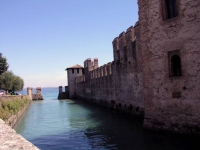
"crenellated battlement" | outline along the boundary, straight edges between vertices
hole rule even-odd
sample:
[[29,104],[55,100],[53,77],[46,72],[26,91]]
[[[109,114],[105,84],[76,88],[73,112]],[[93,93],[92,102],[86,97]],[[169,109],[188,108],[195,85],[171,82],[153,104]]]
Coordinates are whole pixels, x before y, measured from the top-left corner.
[[98,67],[98,58],[94,58],[93,65],[93,69],[99,68]]
[[135,32],[135,28],[132,26],[128,28],[125,34],[126,38],[127,43],[128,42],[132,42],[136,40]]
[[107,68],[107,75],[111,75],[112,73],[112,63],[110,61],[108,64],[107,62],[106,68],[107,66],[106,70]]
[[125,48],[127,41],[126,40],[126,36],[125,32],[122,32],[119,36],[119,47],[120,51],[124,46]]
[[113,50],[115,51],[119,50],[119,40],[117,36],[113,41],[112,43],[113,45]]
[[137,38],[136,33],[138,23],[136,23],[136,25],[134,27],[132,26],[127,29],[126,32],[123,32],[119,34],[119,36],[114,39],[112,43],[113,45],[113,47],[114,61],[103,65],[104,66],[98,66],[98,58],[94,58],[93,61],[91,58],[87,58],[84,62],[84,70],[85,74],[80,76],[76,78],[76,81],[77,83],[90,80],[91,79],[95,79],[108,76],[112,74],[113,72],[113,67],[111,66],[121,63],[132,62],[136,57],[136,49],[135,42]]
[[92,68],[89,72],[88,70],[88,74],[83,75],[76,77],[76,81],[77,83],[85,81],[85,80],[86,75],[88,77],[89,75],[89,79],[94,79],[107,76],[111,75],[113,71],[112,70],[112,63],[110,62],[106,64],[102,65],[104,66],[97,67],[98,65],[98,58],[94,58],[94,64],[91,60],[91,58],[89,58],[85,61],[84,62],[84,66],[85,66],[87,67],[83,69],[87,69],[89,65],[90,68],[92,63]]
[[[108,64],[104,64],[103,66],[98,67],[98,58],[94,58],[92,62],[92,60],[93,59],[89,58],[88,59],[84,61],[84,69],[86,73],[85,75],[91,79],[102,77],[104,77],[108,75],[111,75],[112,73],[112,69],[111,64],[113,63],[109,62]],[[81,82],[86,80],[79,80],[79,79],[76,81]],[[87,74],[89,75],[86,75]]]
[[87,68],[92,66],[92,63],[91,58],[87,58],[84,62],[84,68]]
[[113,42],[113,48],[114,62],[118,64],[120,63],[124,63],[128,61],[132,61],[133,59],[133,54],[132,54],[134,50],[133,51],[134,47],[135,46],[132,46],[134,41],[136,41],[137,37],[138,36],[134,33],[136,33],[136,29],[137,31],[138,29],[136,24],[134,27],[132,26],[127,29],[126,32],[121,32],[123,33],[119,34],[119,37],[117,37],[113,40],[112,44]]
[[119,35],[119,36],[114,39],[112,43],[113,45],[113,50],[119,50],[126,46],[127,46],[127,42],[131,42],[130,41],[132,42],[136,40],[135,33],[135,27],[140,23],[136,23],[136,25],[134,27],[132,26],[127,29],[125,33],[124,31],[120,34]]
[[94,70],[94,69],[98,68],[98,58],[94,58],[92,62],[91,58],[89,58],[85,60],[84,63],[84,68],[88,71]]

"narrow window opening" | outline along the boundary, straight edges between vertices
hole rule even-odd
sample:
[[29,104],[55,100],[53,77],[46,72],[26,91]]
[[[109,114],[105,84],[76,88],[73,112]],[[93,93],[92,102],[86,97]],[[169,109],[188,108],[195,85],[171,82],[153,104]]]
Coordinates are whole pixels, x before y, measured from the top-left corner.
[[84,75],[84,68],[82,68],[82,72]]
[[72,72],[74,75],[74,68],[72,68]]
[[166,19],[170,19],[176,17],[178,15],[177,11],[178,13],[177,8],[177,4],[176,0],[165,0],[166,10],[166,16],[167,14]]
[[177,55],[173,55],[171,58],[171,68],[172,76],[181,76],[181,60],[179,56]]
[[77,73],[79,74],[79,69],[77,69]]
[[170,77],[175,76],[182,76],[182,72],[181,59],[181,55],[180,50],[175,50],[173,51],[169,51],[168,53],[168,57],[169,71],[169,75]]

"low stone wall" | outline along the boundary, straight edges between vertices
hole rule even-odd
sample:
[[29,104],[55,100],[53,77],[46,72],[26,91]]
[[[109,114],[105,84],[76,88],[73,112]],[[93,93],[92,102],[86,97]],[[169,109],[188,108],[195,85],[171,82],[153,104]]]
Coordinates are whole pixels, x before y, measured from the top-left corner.
[[44,100],[44,99],[41,93],[35,93],[37,94],[32,94],[32,100]]
[[23,150],[37,150],[39,149],[25,139],[20,135],[15,132],[15,130],[14,130],[7,125],[6,124],[3,120],[0,119],[0,149],[3,150],[20,150],[18,149]]
[[13,128],[15,124],[16,124],[19,119],[24,113],[28,107],[30,103],[28,104],[21,110],[15,115],[12,115],[9,119],[5,121],[7,125],[8,125]]
[[103,107],[105,107],[109,109],[118,111],[124,113],[129,114],[133,116],[139,120],[143,121],[144,117],[144,108],[141,108],[137,107],[134,109],[129,106],[125,107],[117,105],[115,101],[113,100],[110,101],[106,100],[100,100],[92,99],[88,99],[84,97],[79,96],[75,96],[77,97],[73,99],[75,99],[83,101],[85,101],[99,105]]
[[11,101],[26,99],[28,101],[29,101],[25,106],[14,115],[10,116],[6,121],[5,119],[5,123],[11,127],[15,127],[14,126],[17,122],[19,119],[23,114],[28,107],[31,102],[31,98],[29,96],[25,95],[19,95],[15,96],[8,96],[0,97],[0,104],[4,101]]
[[20,135],[15,132],[11,127],[15,127],[14,126],[26,110],[31,102],[32,101],[30,97],[26,95],[18,95],[16,96],[8,96],[0,97],[0,106],[2,102],[13,101],[25,99],[25,100],[29,101],[25,106],[14,115],[10,116],[4,123],[4,121],[0,119],[0,149],[5,150],[19,150],[17,149],[24,150],[37,150],[39,149],[25,139]]
[[0,97],[0,105],[2,101],[12,101],[16,100],[23,99],[31,100],[30,96],[26,95],[12,95],[8,96],[4,96]]
[[58,100],[64,99],[68,99],[69,97],[69,93],[65,92],[61,92],[63,93],[59,93],[58,96]]

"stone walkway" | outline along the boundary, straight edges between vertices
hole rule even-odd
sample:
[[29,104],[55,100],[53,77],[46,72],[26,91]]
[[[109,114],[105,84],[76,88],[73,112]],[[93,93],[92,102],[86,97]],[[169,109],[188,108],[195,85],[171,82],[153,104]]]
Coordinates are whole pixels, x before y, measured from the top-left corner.
[[20,135],[15,132],[16,131],[12,129],[12,128],[7,125],[6,125],[4,121],[0,119],[0,150],[39,150],[38,148],[33,145],[33,144],[29,142]]

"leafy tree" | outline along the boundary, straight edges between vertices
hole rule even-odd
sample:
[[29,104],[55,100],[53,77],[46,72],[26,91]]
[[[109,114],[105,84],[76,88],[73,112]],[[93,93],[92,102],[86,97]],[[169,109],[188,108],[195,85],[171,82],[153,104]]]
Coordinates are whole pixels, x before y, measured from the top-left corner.
[[5,90],[11,90],[13,85],[14,75],[12,72],[7,71],[7,72],[2,73],[0,76],[0,87]]
[[8,90],[9,92],[14,93],[16,91],[21,91],[23,89],[24,83],[23,79],[22,79],[18,76],[14,75],[11,71],[8,71],[9,64],[8,66],[7,60],[6,58],[1,56],[3,54],[0,54],[0,89]]
[[12,88],[13,91],[19,91],[23,90],[24,83],[23,79],[22,79],[18,76],[14,76],[13,79],[14,77]]
[[0,57],[0,75],[8,70],[9,64],[8,66],[7,59],[4,57]]
[[1,74],[3,75],[0,75],[0,88],[6,90],[12,91],[13,94],[14,92],[15,91],[20,91],[22,90],[24,86],[24,82],[23,79],[22,79],[18,76],[14,75],[12,72],[8,71],[5,72]]

